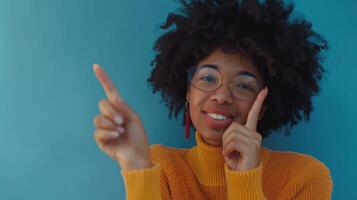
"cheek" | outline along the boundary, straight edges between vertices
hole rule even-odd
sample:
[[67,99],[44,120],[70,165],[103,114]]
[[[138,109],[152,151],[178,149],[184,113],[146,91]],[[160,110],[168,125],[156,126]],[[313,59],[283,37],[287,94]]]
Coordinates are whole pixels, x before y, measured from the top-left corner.
[[237,107],[236,105],[240,118],[239,120],[240,124],[245,124],[248,116],[248,114],[252,105],[252,103],[242,102],[237,103]]
[[190,114],[191,120],[195,128],[198,128],[202,110],[205,103],[209,98],[209,97],[206,93],[199,91],[198,92],[195,88],[191,88],[189,99],[190,103],[189,104]]

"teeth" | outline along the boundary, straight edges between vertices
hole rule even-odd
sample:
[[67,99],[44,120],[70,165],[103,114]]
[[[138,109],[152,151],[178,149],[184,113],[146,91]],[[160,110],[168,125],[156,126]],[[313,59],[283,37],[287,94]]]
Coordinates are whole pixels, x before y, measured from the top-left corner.
[[218,114],[210,113],[208,113],[209,116],[215,119],[219,120],[223,120],[227,118],[226,116]]

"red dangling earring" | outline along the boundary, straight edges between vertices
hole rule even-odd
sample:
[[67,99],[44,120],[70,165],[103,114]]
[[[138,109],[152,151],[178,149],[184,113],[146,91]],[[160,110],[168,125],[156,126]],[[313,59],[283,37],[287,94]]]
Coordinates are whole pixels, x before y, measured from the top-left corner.
[[190,118],[188,106],[187,107],[188,102],[186,100],[185,108],[186,106],[185,119],[185,137],[188,138],[190,137]]

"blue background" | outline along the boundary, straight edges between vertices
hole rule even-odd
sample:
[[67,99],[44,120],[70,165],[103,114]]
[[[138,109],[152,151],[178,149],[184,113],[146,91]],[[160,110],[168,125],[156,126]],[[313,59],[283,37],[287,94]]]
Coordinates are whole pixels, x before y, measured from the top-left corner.
[[[195,143],[194,139],[185,140],[180,120],[169,120],[166,107],[160,103],[160,94],[151,95],[151,90],[146,81],[151,69],[150,63],[154,55],[152,48],[154,41],[163,32],[158,28],[169,12],[178,8],[174,1],[162,0],[150,1],[133,1],[65,0],[59,1],[31,0],[0,0],[0,196],[0,200],[43,199],[65,200],[70,199],[125,199],[125,192],[123,182],[118,165],[98,149],[93,138],[94,127],[92,123],[93,117],[99,113],[98,101],[106,97],[94,75],[91,66],[93,62],[102,64],[113,80],[122,95],[141,116],[148,133],[151,144],[158,143],[170,146],[190,148]],[[315,109],[309,122],[302,123],[293,130],[291,138],[276,133],[264,141],[264,145],[275,150],[290,150],[312,155],[322,161],[330,168],[334,182],[333,199],[350,199],[357,198],[354,188],[356,183],[357,121],[354,116],[357,112],[357,95],[356,66],[357,26],[356,1],[343,0],[339,1],[327,0],[303,1],[296,1],[296,7],[307,19],[312,21],[315,29],[329,41],[330,47],[325,65],[328,72],[322,83],[322,93],[313,99]]]

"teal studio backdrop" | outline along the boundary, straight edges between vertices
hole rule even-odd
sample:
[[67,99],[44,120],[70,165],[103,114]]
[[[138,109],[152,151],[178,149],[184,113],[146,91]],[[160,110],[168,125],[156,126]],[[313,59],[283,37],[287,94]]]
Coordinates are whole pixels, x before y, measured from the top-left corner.
[[[98,149],[93,137],[94,127],[92,120],[99,113],[98,103],[105,95],[92,70],[92,63],[100,63],[110,75],[124,98],[141,116],[148,133],[151,144],[157,143],[182,148],[188,148],[195,144],[194,137],[184,140],[184,129],[181,125],[181,118],[168,120],[168,111],[164,104],[160,104],[160,94],[151,94],[151,89],[146,81],[151,69],[150,62],[155,54],[152,50],[154,41],[162,32],[159,27],[169,12],[177,9],[177,2],[166,0],[144,1],[114,0],[101,1],[97,0],[64,0],[60,1],[48,0],[0,0],[0,7],[0,200],[21,200],[25,199],[48,200],[75,200],[79,199],[94,200],[125,199],[125,189],[118,165]],[[275,150],[289,150],[313,155],[329,167],[334,181],[333,199],[357,199],[355,188],[357,163],[356,159],[357,147],[357,121],[355,116],[357,112],[357,65],[355,48],[357,44],[357,2],[352,0],[322,0],[306,1],[300,0],[295,2],[297,10],[313,23],[313,27],[329,41],[330,47],[325,65],[328,72],[322,83],[322,93],[313,99],[314,109],[310,121],[302,123],[293,130],[291,136],[287,137],[282,134],[274,134],[264,141],[264,145]]]

